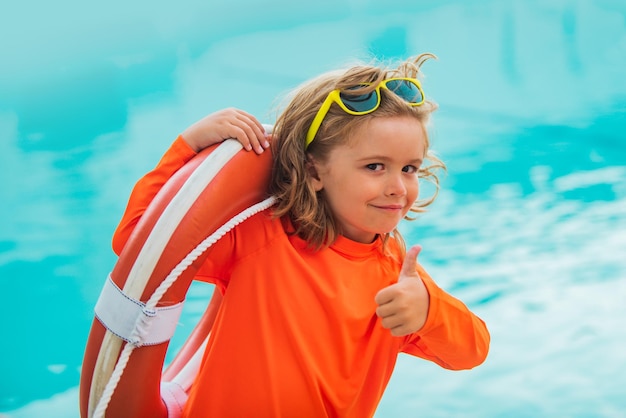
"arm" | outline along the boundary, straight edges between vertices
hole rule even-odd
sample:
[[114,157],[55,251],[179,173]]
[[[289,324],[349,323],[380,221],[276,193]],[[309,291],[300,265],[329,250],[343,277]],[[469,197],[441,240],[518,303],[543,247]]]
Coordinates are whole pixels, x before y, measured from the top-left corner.
[[406,342],[403,351],[432,361],[447,369],[467,369],[478,366],[485,360],[489,349],[490,337],[484,322],[474,314],[460,301],[439,288],[425,270],[417,264],[417,256],[422,247],[416,246],[407,251],[398,282],[381,290],[376,297],[377,309],[376,313],[381,318],[383,327],[388,328],[393,336],[405,336]]
[[[114,248],[119,253],[125,245],[130,246],[129,236],[142,216],[147,216],[145,211],[169,179],[191,159],[196,155],[196,151],[220,142],[225,138],[235,138],[245,146],[253,143],[244,131],[261,132],[261,140],[265,141],[265,137],[254,118],[240,111],[230,109],[208,116],[195,124],[179,136],[161,160],[156,168],[141,179],[135,186],[126,211],[113,239]],[[146,345],[136,348],[126,364],[126,371],[117,383],[117,388],[108,405],[109,416],[140,416],[163,417],[167,415],[159,387],[167,344]],[[95,408],[108,378],[109,365],[116,357],[125,343],[108,333],[100,321],[94,319],[86,350],[81,373],[80,400],[81,416],[87,417],[90,408]],[[185,271],[186,276],[171,286],[160,303],[169,298],[165,303],[181,301],[196,271],[194,266]],[[126,254],[122,254],[112,273],[113,276],[119,266],[128,267],[128,262],[135,262],[132,250]],[[159,213],[153,212],[148,222],[152,221]],[[232,131],[233,127],[239,128],[241,132]],[[259,138],[256,132],[254,137],[259,144]],[[126,273],[120,271],[122,281]],[[137,387],[144,388],[138,392]],[[246,155],[248,159],[254,156]],[[177,250],[169,246],[170,250]]]
[[135,185],[132,191],[124,214],[114,233],[112,241],[112,246],[115,253],[119,255],[136,225],[150,203],[168,179],[197,154],[187,143],[180,134],[163,156],[160,161],[154,169],[142,177]]
[[132,231],[150,203],[169,178],[183,166],[201,150],[230,138],[235,138],[249,151],[253,149],[260,154],[269,144],[262,125],[251,115],[240,110],[231,108],[214,113],[207,116],[187,128],[174,142],[164,155],[154,170],[148,173],[137,182],[132,192],[124,215],[113,236],[112,246],[115,253],[120,254]]
[[477,366],[484,362],[489,351],[490,337],[488,330],[484,322],[477,316],[462,302],[439,288],[429,275],[421,267],[418,267],[419,274],[428,291],[430,304],[427,320],[422,328],[407,339],[407,345],[403,351],[432,361],[445,368],[454,370],[469,369]]

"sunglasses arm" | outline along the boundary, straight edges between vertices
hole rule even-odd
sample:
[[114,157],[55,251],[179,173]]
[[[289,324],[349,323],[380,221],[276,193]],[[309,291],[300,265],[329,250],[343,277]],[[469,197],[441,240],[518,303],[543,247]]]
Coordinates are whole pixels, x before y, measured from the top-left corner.
[[332,103],[339,100],[339,91],[333,91],[328,95],[318,111],[310,126],[309,131],[308,129],[305,145],[305,150],[312,143],[318,131],[321,124],[329,110]]

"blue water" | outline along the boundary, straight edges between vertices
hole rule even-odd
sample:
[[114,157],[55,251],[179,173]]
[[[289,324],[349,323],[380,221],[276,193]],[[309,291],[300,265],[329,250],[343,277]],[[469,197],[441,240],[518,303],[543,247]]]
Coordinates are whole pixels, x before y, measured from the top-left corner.
[[[408,241],[424,245],[420,260],[440,284],[465,302],[488,323],[493,339],[488,362],[473,371],[455,372],[403,355],[376,417],[626,417],[626,80],[626,3],[619,1],[493,1],[387,2],[326,0],[306,3],[280,1],[180,2],[159,8],[148,2],[111,2],[89,5],[67,0],[50,3],[14,2],[0,13],[0,242],[0,284],[5,294],[0,305],[0,417],[76,417],[80,365],[95,303],[105,277],[115,262],[109,241],[135,179],[152,167],[177,133],[204,114],[229,106],[244,108],[271,124],[274,99],[308,78],[357,58],[395,59],[425,51],[435,52],[440,58],[425,65],[425,90],[441,105],[431,127],[434,146],[449,167],[439,199],[420,220],[402,226]],[[199,314],[210,289],[194,286],[181,323],[188,328]]]

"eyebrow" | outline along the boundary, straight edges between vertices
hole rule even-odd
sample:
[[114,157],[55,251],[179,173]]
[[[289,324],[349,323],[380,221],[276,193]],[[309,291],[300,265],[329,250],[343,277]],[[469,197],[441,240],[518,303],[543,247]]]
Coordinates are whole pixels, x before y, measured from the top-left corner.
[[[361,158],[357,161],[370,161],[372,160],[377,161],[375,160],[384,161],[389,161],[390,159],[391,158],[385,156],[379,155],[371,155],[373,156],[369,156]],[[419,165],[423,164],[423,159],[417,158],[408,161],[408,164]]]

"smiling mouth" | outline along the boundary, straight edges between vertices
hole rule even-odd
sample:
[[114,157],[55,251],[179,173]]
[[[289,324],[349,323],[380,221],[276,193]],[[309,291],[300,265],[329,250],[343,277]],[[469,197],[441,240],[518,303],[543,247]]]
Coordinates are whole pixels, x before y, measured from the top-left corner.
[[398,211],[403,209],[405,207],[402,205],[373,205],[375,208],[390,211]]

